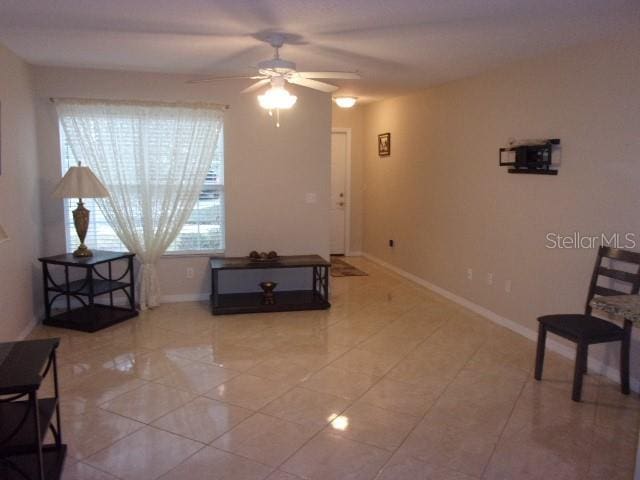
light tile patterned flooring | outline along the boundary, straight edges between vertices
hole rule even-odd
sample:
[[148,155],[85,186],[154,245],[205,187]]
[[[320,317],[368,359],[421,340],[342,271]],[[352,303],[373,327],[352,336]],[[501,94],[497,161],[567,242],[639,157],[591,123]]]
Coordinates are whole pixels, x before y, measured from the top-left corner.
[[311,479],[396,479],[628,479],[632,476],[640,416],[640,402],[635,394],[625,398],[614,384],[598,376],[588,375],[581,405],[570,401],[572,363],[548,352],[543,382],[532,380],[534,344],[362,259],[349,259],[371,276],[332,279],[332,308],[328,311],[212,317],[205,303],[169,304],[143,314],[138,318],[94,334],[40,327],[31,337],[60,336],[63,432],[70,449],[64,476],[66,480],[149,479]]

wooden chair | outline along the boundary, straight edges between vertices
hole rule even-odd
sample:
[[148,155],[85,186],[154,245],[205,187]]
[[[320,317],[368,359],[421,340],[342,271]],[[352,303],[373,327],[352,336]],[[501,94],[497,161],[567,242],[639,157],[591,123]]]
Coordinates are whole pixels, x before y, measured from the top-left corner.
[[[592,344],[621,341],[620,362],[621,391],[625,394],[629,394],[629,360],[632,323],[626,319],[623,327],[591,315],[592,309],[589,304],[594,296],[606,296],[626,294],[638,294],[640,287],[640,253],[608,247],[600,247],[591,280],[584,314],[558,314],[539,317],[539,328],[534,379],[541,380],[544,358],[546,334],[550,332],[577,343],[576,363],[575,361],[572,400],[580,402],[583,376],[587,371],[588,346]],[[635,272],[622,271],[604,263],[604,258],[636,265]],[[616,286],[602,286],[597,282],[602,276],[610,282],[616,281]],[[618,284],[627,284],[627,291],[618,290]]]

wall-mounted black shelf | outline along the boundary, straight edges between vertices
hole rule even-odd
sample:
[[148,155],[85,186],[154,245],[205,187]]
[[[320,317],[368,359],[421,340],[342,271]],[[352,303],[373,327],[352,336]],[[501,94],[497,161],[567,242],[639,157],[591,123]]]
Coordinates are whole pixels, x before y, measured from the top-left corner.
[[547,169],[544,168],[538,169],[520,168],[522,169],[514,168],[508,169],[508,173],[519,174],[525,174],[548,175],[557,175],[559,171],[555,170]]
[[[508,173],[519,174],[557,175],[558,171],[552,168],[552,157],[553,147],[560,144],[560,139],[547,139],[549,140],[533,141],[530,143],[524,142],[520,144],[510,146],[499,149],[499,166],[509,166],[514,168],[508,168]],[[510,157],[514,161],[503,161],[504,156]]]

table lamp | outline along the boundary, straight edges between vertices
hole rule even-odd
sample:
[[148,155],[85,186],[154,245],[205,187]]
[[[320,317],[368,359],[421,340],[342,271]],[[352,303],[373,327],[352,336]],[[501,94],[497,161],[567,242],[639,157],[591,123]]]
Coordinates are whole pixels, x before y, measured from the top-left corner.
[[4,229],[1,224],[0,226],[0,244],[8,240],[9,240],[9,238]]
[[80,240],[80,245],[73,253],[73,257],[90,257],[94,254],[84,243],[89,224],[90,211],[84,207],[82,198],[93,198],[108,197],[109,194],[106,188],[88,167],[82,166],[80,162],[77,166],[70,167],[57,186],[52,195],[56,198],[78,198],[78,206],[73,212],[74,225],[78,236]]

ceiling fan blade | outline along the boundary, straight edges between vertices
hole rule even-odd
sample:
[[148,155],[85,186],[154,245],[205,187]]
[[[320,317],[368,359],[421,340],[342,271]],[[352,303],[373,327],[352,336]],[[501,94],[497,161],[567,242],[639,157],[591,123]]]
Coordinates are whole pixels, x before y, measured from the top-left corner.
[[330,56],[335,60],[347,62],[347,64],[358,64],[365,68],[373,68],[371,69],[383,68],[387,70],[396,70],[405,71],[408,69],[413,69],[412,65],[407,64],[396,60],[382,58],[364,54],[337,47],[333,47],[327,44],[311,44],[305,47],[308,51],[315,52],[320,55],[326,56]]
[[338,90],[338,87],[336,86],[310,79],[297,77],[293,77],[287,80],[291,83],[316,90],[328,93]]
[[257,90],[266,85],[270,82],[270,78],[262,78],[262,79],[243,90],[242,91],[241,93],[249,93]]
[[[246,70],[247,66],[259,60],[264,55],[264,45],[252,45],[238,50],[234,49],[228,54],[220,58],[216,59],[204,67],[205,69],[202,73],[210,76],[214,76],[221,72],[236,72],[256,75],[257,69]],[[205,70],[208,68],[212,70]]]
[[310,79],[361,79],[361,75],[356,72],[296,72],[300,77]]
[[262,79],[266,77],[262,76],[220,76],[218,77],[212,77],[198,78],[187,80],[186,83],[190,84],[211,83],[219,81],[231,80],[242,79]]

